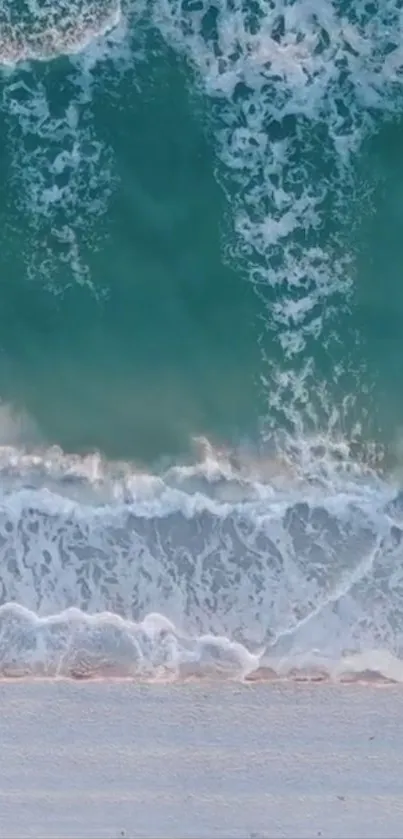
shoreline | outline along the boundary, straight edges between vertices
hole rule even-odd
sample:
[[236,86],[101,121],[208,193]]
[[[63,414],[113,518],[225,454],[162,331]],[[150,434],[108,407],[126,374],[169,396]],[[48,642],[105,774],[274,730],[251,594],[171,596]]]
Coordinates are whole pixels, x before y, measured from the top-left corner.
[[221,677],[219,673],[184,676],[145,677],[119,674],[109,670],[101,674],[41,675],[36,674],[8,675],[0,674],[0,686],[24,684],[29,686],[37,684],[44,685],[60,684],[65,685],[77,685],[132,686],[134,690],[142,688],[157,689],[181,688],[185,690],[192,687],[210,690],[243,687],[265,687],[271,689],[292,688],[296,689],[317,686],[325,688],[347,690],[351,687],[364,687],[378,689],[399,688],[403,690],[403,682],[389,677],[377,672],[348,672],[336,678],[326,673],[297,671],[286,675],[280,675],[273,670],[262,668],[243,676],[227,676]]

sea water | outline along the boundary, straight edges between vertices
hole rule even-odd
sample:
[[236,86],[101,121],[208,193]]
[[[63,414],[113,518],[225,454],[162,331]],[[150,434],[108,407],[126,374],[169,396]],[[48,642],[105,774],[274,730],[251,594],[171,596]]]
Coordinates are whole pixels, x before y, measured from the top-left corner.
[[401,486],[403,307],[400,273],[403,255],[403,168],[400,152],[403,129],[403,12],[399,0],[247,0],[0,0],[0,673],[4,675],[132,676],[149,679],[207,675],[244,678],[253,674],[321,676],[372,673],[388,679],[403,680],[403,506]]

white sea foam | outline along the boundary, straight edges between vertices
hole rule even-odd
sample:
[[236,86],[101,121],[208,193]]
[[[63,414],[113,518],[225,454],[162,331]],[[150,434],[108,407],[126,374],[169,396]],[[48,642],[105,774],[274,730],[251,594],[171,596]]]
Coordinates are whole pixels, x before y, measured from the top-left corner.
[[146,680],[180,680],[192,678],[239,679],[292,678],[317,681],[328,678],[349,681],[359,678],[403,682],[403,662],[385,650],[372,650],[362,654],[345,655],[338,659],[321,655],[318,651],[281,658],[250,652],[240,643],[221,636],[205,634],[188,636],[160,613],[148,613],[140,623],[125,619],[109,612],[91,615],[73,608],[42,618],[19,605],[10,603],[0,607],[0,678],[36,677],[99,678],[130,678]]
[[[269,431],[280,420],[294,427],[323,427],[324,421],[342,428],[349,424],[356,393],[354,362],[349,361],[346,344],[357,345],[357,335],[349,336],[348,313],[355,270],[346,240],[360,210],[360,197],[353,164],[364,138],[379,125],[379,119],[399,111],[402,103],[403,13],[397,0],[375,3],[323,0],[273,0],[269,2],[156,0],[152,5],[154,23],[173,48],[184,54],[194,69],[199,88],[215,102],[212,128],[218,157],[217,176],[228,196],[235,240],[226,248],[237,268],[242,265],[266,309],[266,328],[281,347],[282,359],[264,356],[262,383],[267,396]],[[319,341],[332,358],[332,384],[323,380],[315,361]],[[345,383],[349,396],[336,410],[341,388],[347,396]]]
[[[105,292],[100,283],[94,283],[87,262],[88,249],[96,250],[104,234],[99,225],[116,185],[113,152],[97,134],[94,124],[93,104],[97,97],[97,79],[93,75],[94,66],[103,67],[110,56],[116,59],[116,72],[125,49],[126,27],[119,0],[56,2],[8,3],[4,1],[0,7],[0,34],[1,108],[5,121],[5,141],[10,151],[9,182],[19,215],[19,223],[25,232],[23,248],[27,271],[33,282],[44,284],[58,295],[74,284],[87,285],[94,294],[102,297]],[[67,59],[60,77],[49,59],[62,57]]]
[[64,55],[70,55],[85,49],[96,39],[102,37],[118,25],[121,18],[121,7],[120,0],[67,0],[17,0],[1,0],[0,9],[0,63],[11,66],[22,62],[33,61],[44,61]]
[[403,573],[403,504],[396,488],[358,463],[343,466],[324,459],[313,480],[303,482],[268,459],[258,475],[256,464],[207,450],[204,462],[174,467],[151,476],[127,464],[112,464],[94,456],[82,459],[65,455],[58,449],[24,452],[20,448],[2,447],[0,459],[0,675],[131,676],[138,678],[179,678],[204,675],[235,678],[250,676],[343,677],[372,672],[381,677],[400,680],[403,654],[401,577]]

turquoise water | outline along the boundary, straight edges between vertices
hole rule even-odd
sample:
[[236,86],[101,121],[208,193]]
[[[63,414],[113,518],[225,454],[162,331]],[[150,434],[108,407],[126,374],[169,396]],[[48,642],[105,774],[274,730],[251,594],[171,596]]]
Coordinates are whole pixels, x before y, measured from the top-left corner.
[[[158,3],[135,18],[130,4],[121,11],[121,21],[104,40],[94,38],[76,55],[61,54],[47,61],[15,62],[4,66],[2,82],[1,322],[0,393],[7,406],[29,417],[41,440],[74,452],[100,450],[107,455],[154,463],[159,457],[185,455],[193,436],[203,435],[230,446],[282,430],[350,434],[358,422],[364,440],[380,439],[385,446],[400,432],[403,407],[399,394],[400,371],[399,238],[399,123],[385,85],[383,110],[361,105],[358,85],[378,88],[365,65],[366,54],[356,57],[350,77],[322,80],[328,46],[315,15],[301,11],[301,58],[292,56],[295,24],[291,13],[299,4],[287,6],[291,31],[288,39],[278,12],[270,44],[292,57],[279,65],[284,77],[249,80],[263,46],[246,16],[242,29],[246,56],[220,56],[234,66],[211,70],[213,90],[205,89],[198,64],[211,63],[217,52],[218,23],[225,26],[224,8],[190,6],[180,19],[175,4],[160,22]],[[36,30],[33,10],[11,17],[13,32],[24,23],[20,40],[40,54],[52,7],[43,3],[43,18]],[[320,102],[313,81],[298,100],[301,71],[323,83]],[[306,67],[305,40],[316,38],[317,68]],[[93,4],[80,0],[75,13],[95,19]],[[60,3],[56,23],[61,33],[69,14]],[[233,94],[224,96],[219,86],[228,75]],[[106,22],[116,5],[104,2],[102,9]],[[278,100],[270,113],[270,84]],[[197,21],[204,40],[198,44]]]
[[84,0],[0,0],[0,621],[5,641],[0,643],[0,671],[79,675],[102,671],[149,676],[162,671],[244,674],[263,666],[283,674],[313,667],[327,674],[373,670],[381,676],[401,680],[403,602],[401,596],[403,527],[401,498],[403,313],[401,224],[403,203],[402,124],[403,20],[399,3],[348,1],[150,0],[144,3]]
[[[256,384],[259,371],[258,305],[252,290],[233,266],[223,260],[223,240],[226,223],[225,199],[214,179],[214,156],[203,126],[203,102],[192,103],[183,63],[159,43],[154,61],[129,68],[115,86],[109,79],[112,70],[94,70],[96,88],[91,101],[90,129],[67,137],[66,149],[73,143],[82,159],[59,175],[68,188],[54,208],[50,195],[43,200],[43,191],[58,179],[48,171],[61,146],[36,148],[36,115],[32,117],[29,136],[22,137],[19,112],[14,120],[5,114],[6,161],[14,138],[24,146],[15,176],[3,180],[2,269],[0,390],[6,403],[27,412],[47,442],[56,442],[71,451],[100,449],[110,456],[145,458],[186,451],[191,434],[206,433],[223,437],[255,431],[257,416]],[[31,108],[40,84],[46,89],[48,111],[57,113],[60,95],[70,82],[71,66],[54,64],[37,70],[38,80],[28,79]],[[64,253],[53,229],[55,224],[60,228],[67,226],[77,240],[77,248]],[[99,143],[99,160],[88,164],[86,143]],[[21,180],[33,192],[21,210]],[[77,91],[72,84],[66,106],[76,107]],[[99,187],[102,205],[92,220],[92,203],[97,201]],[[78,117],[78,125],[86,120],[86,103]],[[35,194],[38,164],[41,194]],[[12,78],[5,83],[5,89],[19,83]],[[9,95],[17,102],[20,95],[18,88]],[[50,133],[58,116],[48,118]]]

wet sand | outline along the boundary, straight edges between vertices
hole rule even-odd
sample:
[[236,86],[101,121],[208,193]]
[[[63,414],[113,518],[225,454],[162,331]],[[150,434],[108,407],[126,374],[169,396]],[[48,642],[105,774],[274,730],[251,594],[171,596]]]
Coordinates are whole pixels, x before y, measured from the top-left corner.
[[0,741],[2,749],[0,768],[0,837],[68,837],[84,839],[88,837],[181,837],[235,839],[273,837],[401,838],[403,834],[403,691],[400,687],[359,685],[189,684],[141,686],[128,682],[20,682],[0,682]]

